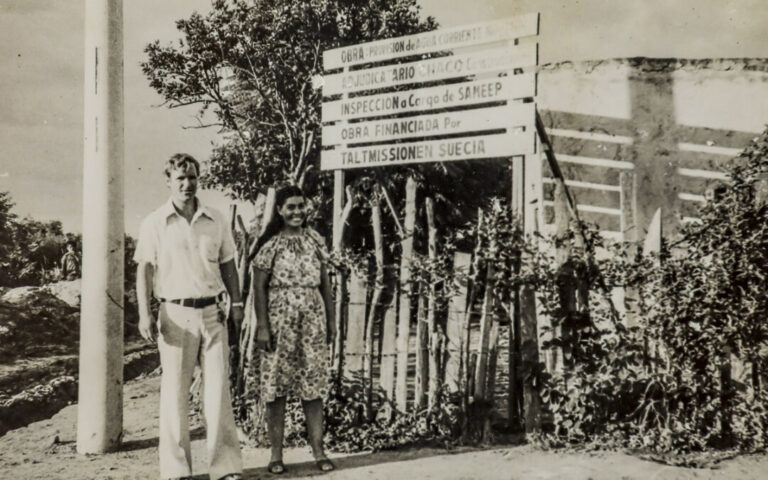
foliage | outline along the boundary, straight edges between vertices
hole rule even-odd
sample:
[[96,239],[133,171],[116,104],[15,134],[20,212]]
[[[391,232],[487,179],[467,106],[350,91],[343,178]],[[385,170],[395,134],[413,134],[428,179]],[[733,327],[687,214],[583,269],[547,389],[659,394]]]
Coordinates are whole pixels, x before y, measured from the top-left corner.
[[317,168],[320,148],[320,111],[321,91],[313,87],[313,77],[322,73],[322,51],[334,47],[429,30],[436,26],[432,18],[421,21],[416,0],[370,0],[363,2],[343,0],[278,1],[254,0],[216,0],[206,16],[195,13],[190,18],[178,21],[177,26],[184,37],[176,44],[162,47],[157,41],[148,45],[145,50],[148,56],[142,67],[152,86],[171,108],[189,105],[197,105],[199,126],[217,126],[225,136],[214,151],[205,183],[239,198],[252,200],[268,186],[286,182],[302,185]]
[[28,218],[19,219],[11,210],[13,206],[10,196],[7,192],[0,192],[0,267],[0,286],[10,287],[24,285],[40,285],[52,280],[58,280],[57,276],[60,258],[65,251],[65,245],[67,238],[63,233],[61,221],[54,221],[43,222]]
[[[494,202],[474,221],[445,240],[435,261],[418,254],[412,264],[413,282],[441,284],[439,308],[443,310],[454,285],[473,285],[475,295],[469,308],[476,310],[485,289],[494,289],[493,314],[498,322],[515,314],[508,310],[520,286],[536,290],[538,309],[551,323],[543,330],[540,344],[545,357],[559,356],[562,368],[522,372],[537,377],[548,429],[537,440],[547,446],[584,446],[633,449],[661,459],[674,454],[682,463],[699,464],[696,455],[718,456],[713,450],[751,452],[768,447],[768,396],[765,389],[768,367],[768,326],[764,321],[768,307],[765,285],[768,270],[768,205],[763,201],[768,173],[768,134],[747,148],[730,172],[730,182],[700,210],[700,223],[683,228],[680,238],[657,254],[642,256],[638,245],[606,243],[595,230],[585,226],[586,243],[574,229],[562,238],[526,237],[513,213],[502,201]],[[400,413],[377,391],[374,400],[376,414],[371,422],[365,419],[366,399],[361,383],[345,381],[326,406],[327,442],[336,450],[385,449],[415,442],[454,443],[474,412],[465,403],[443,396],[433,412]],[[575,271],[589,288],[585,310],[575,315],[565,298]],[[474,261],[470,272],[451,271],[450,263],[454,250],[475,247]],[[291,443],[302,439],[303,420],[297,403],[289,408],[287,437]],[[618,316],[597,283],[625,289],[626,305]],[[367,268],[369,256],[345,252],[334,259],[346,268]],[[596,258],[586,255],[584,244],[606,253]],[[444,328],[444,311],[437,323]]]
[[[12,212],[13,203],[8,192],[0,192],[0,287],[37,286],[60,280],[61,259],[66,250],[66,242],[74,241],[76,253],[82,252],[82,240],[80,234],[64,233],[61,222],[56,220],[44,222],[30,218],[20,218]],[[135,248],[135,240],[126,234],[124,240],[124,256],[125,288],[129,311],[127,316],[135,316],[135,281],[136,265],[132,259]]]
[[373,422],[361,422],[361,414],[365,408],[364,386],[358,381],[344,381],[340,392],[332,396],[332,400],[326,406],[326,415],[329,432],[334,433],[327,436],[328,445],[335,451],[344,452],[388,450],[413,445],[430,445],[446,447],[455,443],[458,438],[461,416],[459,408],[446,397],[441,398],[436,407],[431,410],[399,412],[386,399],[382,390],[377,388],[374,392],[374,403],[377,413]]
[[[368,422],[363,418],[366,402],[363,384],[360,379],[345,379],[338,390],[333,389],[324,405],[326,431],[325,443],[329,449],[340,452],[376,451],[393,449],[411,445],[429,445],[446,447],[454,444],[459,435],[460,409],[446,397],[441,398],[440,405],[431,411],[427,410],[407,413],[399,412],[388,401],[380,388],[374,391],[375,420]],[[306,425],[301,404],[298,400],[289,399],[286,407],[284,444],[290,446],[304,446],[307,440]],[[257,445],[264,446],[268,444],[264,422],[253,417],[260,411],[257,398],[250,396],[244,399],[248,404],[246,408],[235,409],[239,423]]]
[[[765,315],[768,309],[765,281],[768,270],[768,207],[758,199],[765,186],[757,183],[768,169],[768,138],[765,134],[742,153],[729,173],[729,182],[700,211],[701,223],[684,227],[680,239],[653,256],[630,255],[638,246],[612,246],[615,254],[598,263],[610,285],[634,288],[638,300],[628,308],[631,321],[614,322],[604,299],[593,291],[590,300],[590,323],[581,329],[577,346],[578,359],[547,381],[542,393],[552,417],[553,430],[545,441],[555,444],[591,443],[609,447],[628,447],[676,454],[722,448],[753,452],[768,447],[768,396],[765,391],[768,354]],[[558,312],[554,282],[542,283],[540,297],[544,309],[552,313],[554,341],[545,346],[550,350],[563,345],[562,312]],[[542,277],[553,278],[552,264],[541,263]]]
[[[422,20],[417,0],[369,0],[362,2],[343,0],[278,1],[254,0],[216,0],[207,15],[195,14],[176,23],[182,37],[176,44],[162,45],[156,41],[146,46],[147,59],[141,66],[151,85],[171,108],[198,106],[195,128],[213,127],[220,129],[221,137],[213,152],[203,179],[204,186],[223,191],[232,197],[254,202],[268,187],[286,183],[300,184],[317,202],[323,233],[327,233],[331,218],[332,176],[319,172],[322,91],[313,87],[313,79],[323,72],[321,53],[330,48],[432,30],[438,25],[430,16]],[[354,186],[356,206],[349,223],[347,244],[359,252],[372,244],[367,214],[367,203],[373,185],[378,183],[389,190],[394,215],[401,215],[405,178],[415,176],[423,193],[435,199],[437,227],[443,231],[462,225],[491,196],[507,188],[506,166],[503,162],[479,160],[392,167],[384,174],[379,167],[347,172],[346,183]],[[389,254],[395,256],[399,237],[389,215],[384,215],[385,246],[391,247]]]

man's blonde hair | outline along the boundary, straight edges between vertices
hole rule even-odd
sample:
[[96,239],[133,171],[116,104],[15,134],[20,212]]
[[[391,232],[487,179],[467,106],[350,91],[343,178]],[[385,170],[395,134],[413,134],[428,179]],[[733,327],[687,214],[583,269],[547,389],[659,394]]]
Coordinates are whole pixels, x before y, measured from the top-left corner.
[[191,163],[193,165],[198,176],[200,175],[200,164],[195,158],[188,154],[184,153],[176,153],[167,160],[164,171],[166,177],[170,178],[172,171],[179,169],[186,170]]

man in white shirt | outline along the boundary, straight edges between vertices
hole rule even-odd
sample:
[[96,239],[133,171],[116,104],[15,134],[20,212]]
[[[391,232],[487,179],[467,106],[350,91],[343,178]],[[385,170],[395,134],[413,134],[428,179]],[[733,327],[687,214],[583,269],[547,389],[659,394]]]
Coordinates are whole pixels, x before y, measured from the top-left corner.
[[139,308],[139,332],[148,341],[155,341],[155,323],[150,308],[150,297],[153,291],[160,303],[157,325],[157,338],[162,370],[160,402],[160,428],[159,441],[160,473],[162,479],[186,479],[192,476],[188,411],[189,391],[195,366],[199,363],[203,374],[203,402],[206,427],[210,479],[215,480],[242,480],[242,459],[232,410],[229,386],[229,353],[225,309],[226,291],[230,300],[230,315],[238,330],[243,317],[243,306],[234,259],[235,247],[228,223],[222,214],[201,204],[196,195],[200,164],[188,154],[176,154],[167,161],[165,169],[166,181],[170,189],[170,199],[143,220],[134,258],[137,263],[137,293]]

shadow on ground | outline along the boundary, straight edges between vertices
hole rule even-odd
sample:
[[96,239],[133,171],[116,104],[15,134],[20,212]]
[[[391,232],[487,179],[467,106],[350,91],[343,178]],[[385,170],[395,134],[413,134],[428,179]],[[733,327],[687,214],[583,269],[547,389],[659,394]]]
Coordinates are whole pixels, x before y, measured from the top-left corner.
[[[153,438],[149,438],[127,441],[122,444],[118,452],[129,452],[158,447],[159,441],[158,436]],[[205,430],[202,426],[192,430],[190,433],[190,441],[192,441],[205,438]]]
[[[498,447],[478,448],[463,447],[452,449],[444,449],[436,448],[432,449],[402,450],[383,451],[372,453],[351,454],[341,457],[331,457],[336,467],[336,471],[358,469],[396,462],[404,462],[413,460],[472,452],[476,452],[498,448]],[[252,480],[269,479],[278,477],[283,478],[292,478],[319,477],[330,474],[327,472],[321,472],[317,467],[314,461],[307,461],[298,463],[286,463],[286,473],[278,475],[271,474],[267,471],[266,464],[259,468],[246,468],[244,472],[244,480]],[[208,478],[204,475],[193,477],[197,480],[204,480]],[[360,476],[364,478],[365,474],[361,472]]]

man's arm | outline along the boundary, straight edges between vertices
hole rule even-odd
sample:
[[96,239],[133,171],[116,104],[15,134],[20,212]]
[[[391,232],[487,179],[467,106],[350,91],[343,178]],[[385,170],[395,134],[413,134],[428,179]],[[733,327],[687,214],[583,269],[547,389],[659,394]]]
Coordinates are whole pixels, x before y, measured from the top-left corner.
[[138,308],[139,312],[139,332],[144,339],[151,341],[155,341],[155,335],[153,327],[154,319],[151,311],[150,304],[154,271],[154,267],[150,262],[139,261],[137,267],[136,284]]
[[220,272],[226,289],[230,297],[232,306],[231,311],[231,316],[235,326],[239,328],[242,322],[244,315],[244,309],[242,303],[242,293],[239,286],[238,273],[236,268],[234,258],[224,263],[220,264]]

